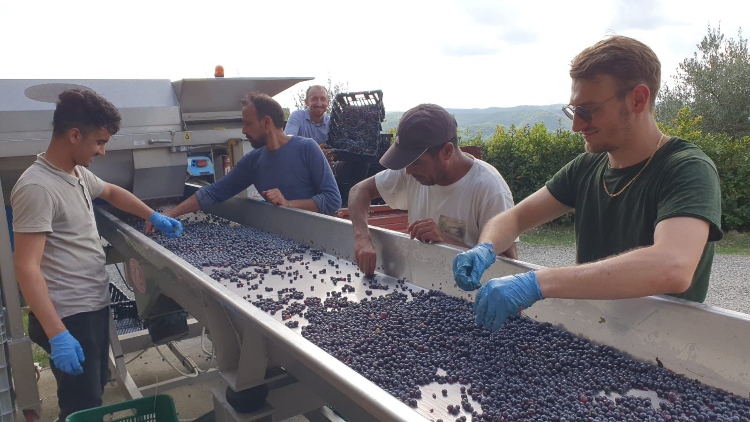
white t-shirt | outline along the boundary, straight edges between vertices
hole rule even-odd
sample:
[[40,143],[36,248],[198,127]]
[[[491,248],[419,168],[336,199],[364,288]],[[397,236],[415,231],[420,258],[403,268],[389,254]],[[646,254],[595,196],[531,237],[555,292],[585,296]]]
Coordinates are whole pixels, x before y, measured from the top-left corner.
[[431,219],[437,223],[443,235],[472,247],[478,243],[481,230],[490,218],[514,206],[512,194],[507,184],[498,171],[486,162],[476,159],[468,173],[456,182],[447,186],[424,186],[411,176],[407,175],[405,170],[384,170],[375,176],[376,186],[382,198],[391,208],[408,210],[409,224],[421,219]]

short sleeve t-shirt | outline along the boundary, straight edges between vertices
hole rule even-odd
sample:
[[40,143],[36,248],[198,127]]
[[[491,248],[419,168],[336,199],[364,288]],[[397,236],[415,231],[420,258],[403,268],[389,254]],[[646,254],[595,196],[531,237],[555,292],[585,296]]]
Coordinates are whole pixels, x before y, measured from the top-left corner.
[[512,194],[506,182],[495,168],[483,161],[476,159],[468,173],[456,182],[447,186],[425,186],[407,174],[405,170],[384,170],[375,176],[376,186],[382,198],[391,208],[408,210],[409,224],[421,219],[431,219],[437,223],[443,235],[471,247],[475,246],[478,242],[481,230],[490,218],[514,206]]
[[624,169],[610,169],[607,154],[581,154],[561,169],[546,185],[551,194],[560,202],[575,209],[575,232],[578,264],[583,264],[626,252],[635,248],[653,245],[656,225],[666,219],[676,217],[692,217],[707,221],[710,225],[709,236],[690,288],[684,292],[674,296],[702,303],[706,296],[714,251],[714,241],[722,239],[721,222],[721,198],[718,173],[714,163],[695,145],[678,138],[673,138],[658,150],[649,164],[631,185],[616,197],[610,197],[602,187],[605,182],[609,192],[618,192],[642,170],[646,161]]
[[99,310],[109,305],[108,277],[105,267],[105,257],[96,226],[92,200],[100,195],[104,188],[104,182],[84,167],[75,167],[76,176],[64,172],[44,159],[44,154],[39,154],[37,160],[21,176],[11,192],[11,205],[14,211],[13,228],[16,233],[48,233],[41,263],[41,270],[47,284],[51,299],[60,318],[80,313]]

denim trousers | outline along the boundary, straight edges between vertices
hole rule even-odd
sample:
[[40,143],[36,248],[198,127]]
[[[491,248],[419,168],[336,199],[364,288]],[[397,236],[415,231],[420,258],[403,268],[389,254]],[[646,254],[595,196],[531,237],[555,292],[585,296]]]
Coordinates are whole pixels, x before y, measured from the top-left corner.
[[[80,344],[84,352],[85,360],[82,364],[83,373],[79,375],[70,375],[60,370],[50,360],[50,366],[56,380],[60,422],[64,421],[68,415],[77,411],[102,406],[102,395],[109,378],[109,369],[108,365],[109,349],[110,308],[108,306],[100,310],[75,314],[62,319],[63,323],[70,333]],[[47,353],[51,353],[50,343],[40,323],[33,313],[29,313],[28,330],[30,339],[44,349]]]

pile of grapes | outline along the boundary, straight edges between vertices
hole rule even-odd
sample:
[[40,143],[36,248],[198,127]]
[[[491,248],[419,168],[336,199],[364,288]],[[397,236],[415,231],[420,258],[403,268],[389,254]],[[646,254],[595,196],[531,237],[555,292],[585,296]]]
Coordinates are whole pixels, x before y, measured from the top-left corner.
[[[297,329],[301,317],[307,324],[299,328],[304,337],[407,404],[440,421],[642,421],[748,421],[750,417],[750,399],[729,394],[653,365],[636,361],[605,345],[595,345],[566,331],[522,317],[514,316],[495,334],[475,324],[471,303],[434,290],[423,291],[400,280],[371,281],[367,288],[384,291],[375,297],[368,289],[364,299],[349,301],[346,293],[355,291],[353,284],[362,282],[359,276],[343,269],[333,260],[328,261],[328,268],[315,272],[298,256],[310,249],[296,242],[253,228],[237,225],[215,217],[204,219],[182,219],[186,229],[179,239],[170,239],[158,234],[151,238],[197,267],[218,266],[211,276],[244,289],[244,299],[270,314],[280,313],[289,328]],[[321,280],[320,287],[341,290],[326,293],[325,300],[312,297],[314,286],[306,293],[292,286],[301,283],[303,278]],[[278,284],[275,291],[267,277],[274,274],[286,275],[283,289]],[[461,386],[460,395],[447,392],[451,384]],[[316,250],[312,260],[320,260],[324,255]],[[263,295],[264,290],[279,296],[275,299]],[[653,400],[639,392],[650,392]],[[135,227],[142,229],[142,223],[133,222]]]
[[389,146],[387,139],[381,140],[381,114],[382,108],[378,105],[346,106],[335,107],[331,117],[331,125],[328,137],[327,144],[333,148],[357,154],[370,155],[382,155]]

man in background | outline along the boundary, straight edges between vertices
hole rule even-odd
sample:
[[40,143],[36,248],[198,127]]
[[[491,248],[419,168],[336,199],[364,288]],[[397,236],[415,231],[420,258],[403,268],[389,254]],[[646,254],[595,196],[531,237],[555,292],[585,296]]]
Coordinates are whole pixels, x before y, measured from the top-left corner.
[[330,116],[327,112],[330,102],[327,90],[322,85],[312,85],[306,90],[306,94],[304,102],[307,108],[303,110],[297,110],[291,113],[284,129],[284,133],[291,136],[295,135],[313,139],[320,145],[326,143],[329,130],[330,120]]

